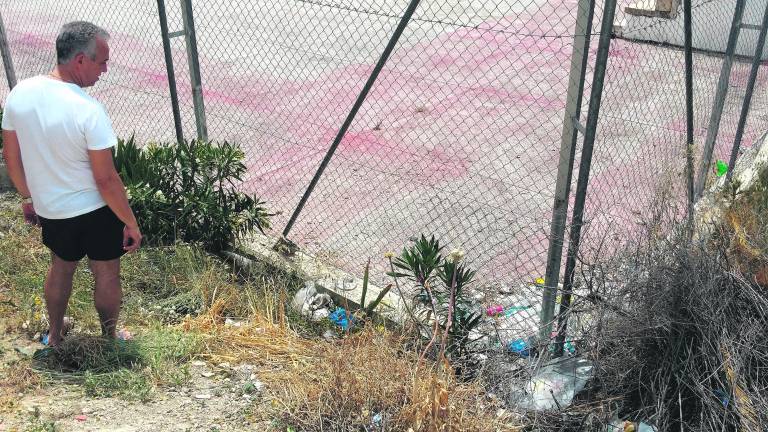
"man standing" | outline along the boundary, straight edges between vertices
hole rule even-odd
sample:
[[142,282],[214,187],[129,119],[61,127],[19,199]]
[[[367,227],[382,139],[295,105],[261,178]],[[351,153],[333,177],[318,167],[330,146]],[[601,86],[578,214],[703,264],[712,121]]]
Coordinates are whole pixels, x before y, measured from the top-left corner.
[[2,124],[4,144],[3,154],[9,174],[17,190],[24,199],[22,210],[27,221],[42,226],[42,242],[52,251],[52,262],[45,281],[44,294],[50,322],[48,345],[56,347],[60,342],[64,318],[72,287],[73,275],[80,260],[86,255],[95,280],[94,303],[100,318],[103,336],[115,338],[122,294],[120,284],[120,256],[139,248],[142,236],[127,199],[124,186],[114,166],[111,151],[117,141],[109,119],[102,105],[86,93],[82,88],[93,86],[107,69],[109,33],[92,23],[77,21],[63,25],[56,41],[57,65],[49,74],[30,78],[18,83],[7,97]]

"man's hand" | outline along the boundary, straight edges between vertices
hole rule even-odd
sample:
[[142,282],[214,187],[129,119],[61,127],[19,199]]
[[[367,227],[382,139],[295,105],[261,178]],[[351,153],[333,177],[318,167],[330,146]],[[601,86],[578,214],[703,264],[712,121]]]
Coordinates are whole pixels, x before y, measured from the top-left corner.
[[123,234],[123,246],[124,250],[130,253],[138,249],[141,245],[142,235],[138,227],[138,226],[133,227],[125,226]]
[[35,226],[39,226],[40,222],[38,216],[35,211],[32,202],[26,203],[26,202],[22,204],[22,211],[24,219],[26,223]]

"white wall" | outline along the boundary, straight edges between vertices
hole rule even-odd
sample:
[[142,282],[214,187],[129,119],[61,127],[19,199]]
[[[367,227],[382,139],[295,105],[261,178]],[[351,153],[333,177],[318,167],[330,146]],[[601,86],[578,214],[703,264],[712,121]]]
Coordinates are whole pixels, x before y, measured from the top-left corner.
[[[692,41],[694,48],[717,52],[725,51],[736,2],[735,0],[694,0],[692,11],[693,36]],[[678,13],[675,19],[655,18],[625,14],[617,11],[617,15],[621,16],[623,20],[623,37],[629,39],[635,39],[662,42],[683,47],[684,39],[683,13]],[[736,54],[752,57],[755,52],[758,34],[756,30],[741,29]],[[743,19],[743,23],[760,25],[767,0],[747,0]],[[761,59],[766,59],[765,48]]]

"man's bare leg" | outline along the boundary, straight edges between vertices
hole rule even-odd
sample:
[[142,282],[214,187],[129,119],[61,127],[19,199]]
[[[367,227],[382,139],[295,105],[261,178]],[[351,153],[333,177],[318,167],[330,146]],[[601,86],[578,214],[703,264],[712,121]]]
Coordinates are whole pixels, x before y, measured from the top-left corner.
[[49,346],[58,346],[61,340],[65,314],[70,296],[72,291],[73,276],[79,262],[66,261],[51,253],[52,257],[52,262],[45,281],[44,290],[44,295],[48,312],[50,325],[48,342]]
[[103,336],[112,338],[116,338],[116,327],[121,305],[122,294],[120,280],[120,258],[108,261],[102,261],[90,260],[89,264],[95,280],[94,303],[100,319]]

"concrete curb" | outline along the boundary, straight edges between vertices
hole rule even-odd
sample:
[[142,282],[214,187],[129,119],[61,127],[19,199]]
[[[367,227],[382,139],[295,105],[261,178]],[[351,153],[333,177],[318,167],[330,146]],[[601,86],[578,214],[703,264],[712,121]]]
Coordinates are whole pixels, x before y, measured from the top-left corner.
[[[326,264],[314,256],[299,250],[289,257],[272,249],[272,247],[279,239],[261,235],[255,235],[240,244],[241,251],[224,250],[223,255],[237,267],[251,271],[257,269],[259,265],[267,265],[286,271],[293,272],[306,281],[312,281],[318,292],[329,294],[337,305],[343,306],[347,304],[351,307],[358,308],[362,293],[363,279]],[[373,314],[375,318],[380,318],[395,324],[401,324],[406,321],[407,315],[405,307],[394,286],[385,296]],[[383,288],[374,284],[369,281],[365,303],[369,304],[382,292]]]

